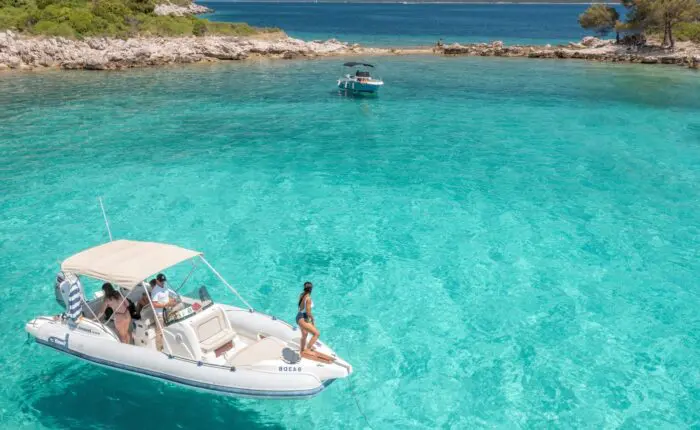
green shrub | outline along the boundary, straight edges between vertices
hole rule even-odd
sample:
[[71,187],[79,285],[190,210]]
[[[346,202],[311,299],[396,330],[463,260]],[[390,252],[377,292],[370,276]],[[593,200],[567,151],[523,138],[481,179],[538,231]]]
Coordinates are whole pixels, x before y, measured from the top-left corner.
[[32,33],[66,37],[110,36],[115,37],[128,37],[140,34],[158,36],[203,36],[209,34],[240,36],[247,36],[262,32],[279,31],[275,29],[258,29],[242,23],[233,23],[213,22],[193,16],[177,17],[152,15],[156,0],[0,0],[0,30],[8,28]]
[[207,27],[210,32],[216,34],[238,36],[244,36],[251,35],[257,33],[256,29],[244,23],[233,23],[213,22],[207,21]]
[[32,27],[38,20],[37,16],[39,12],[33,8],[21,8],[9,7],[0,9],[0,29],[4,29],[25,30]]
[[0,8],[4,8],[8,7],[19,8],[32,6],[33,4],[31,0],[0,0]]
[[40,20],[58,23],[67,21],[72,10],[68,7],[53,4],[48,6],[41,11],[39,15]]
[[81,8],[79,9],[74,9],[70,10],[68,14],[68,18],[66,22],[74,29],[77,34],[82,35],[91,32],[93,25],[93,21],[95,17],[90,10]]
[[186,17],[158,16],[147,16],[140,25],[139,29],[142,34],[147,34],[155,36],[175,36],[192,35],[194,26],[192,21]]
[[94,16],[92,20],[92,24],[90,29],[83,36],[116,36],[120,34],[123,30],[121,25],[118,26],[116,23],[111,23],[103,18],[98,16]]
[[139,13],[150,14],[154,11],[156,4],[156,0],[129,0],[127,6],[133,11]]
[[682,41],[692,41],[700,44],[700,22],[695,22],[693,23],[679,23],[675,25],[673,31],[675,36],[677,40]]
[[51,5],[68,7],[71,8],[86,8],[90,6],[86,0],[34,0],[34,2],[39,9],[43,9]]
[[38,34],[53,36],[59,36],[69,38],[75,37],[75,32],[71,26],[65,22],[59,23],[54,22],[41,20],[33,27],[33,31]]
[[125,17],[131,14],[131,12],[121,0],[96,0],[93,7],[93,11],[94,15],[101,17],[112,23],[123,23]]
[[196,36],[202,36],[206,35],[208,31],[207,24],[204,20],[196,20],[193,25],[193,34]]

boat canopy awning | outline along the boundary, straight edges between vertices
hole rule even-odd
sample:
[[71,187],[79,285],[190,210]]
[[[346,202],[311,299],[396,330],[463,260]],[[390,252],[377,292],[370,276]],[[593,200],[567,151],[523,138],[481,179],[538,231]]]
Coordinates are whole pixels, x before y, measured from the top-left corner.
[[146,242],[126,240],[116,240],[83,251],[68,258],[60,265],[63,271],[95,278],[106,281],[124,288],[132,288],[149,277],[179,263],[201,255],[202,253],[173,245],[151,242]]
[[345,65],[343,66],[350,67],[360,66],[373,67],[371,68],[375,67],[371,64],[358,62],[347,62],[343,64]]

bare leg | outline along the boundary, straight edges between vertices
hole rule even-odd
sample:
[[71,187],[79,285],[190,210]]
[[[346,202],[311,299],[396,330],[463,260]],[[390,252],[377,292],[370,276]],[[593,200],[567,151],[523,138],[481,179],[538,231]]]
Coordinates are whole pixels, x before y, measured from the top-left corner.
[[160,321],[160,326],[157,322],[155,325],[156,339],[156,348],[159,352],[163,350],[163,334],[160,328],[164,323],[164,321],[162,317],[161,316],[157,316],[159,323]]
[[306,341],[306,336],[307,338],[308,332],[304,329],[302,327],[301,332],[300,351],[300,352],[304,350]]
[[[302,329],[312,334],[313,336],[308,344],[305,349],[311,349],[314,343],[319,339],[320,333],[316,327],[312,324],[303,320],[299,320],[299,324]],[[304,351],[304,348],[301,349]]]
[[123,317],[115,319],[115,327],[119,335],[120,341],[123,343],[130,343],[130,334],[129,332],[130,318]]
[[316,331],[313,335],[309,343],[307,348],[311,350],[313,350],[313,346],[318,339],[320,335],[320,331],[319,333],[317,329]]

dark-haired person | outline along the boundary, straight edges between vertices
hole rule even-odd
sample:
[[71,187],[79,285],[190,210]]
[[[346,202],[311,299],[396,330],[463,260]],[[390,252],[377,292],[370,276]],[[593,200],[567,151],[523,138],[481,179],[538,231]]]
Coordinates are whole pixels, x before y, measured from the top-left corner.
[[102,318],[107,308],[110,307],[113,311],[113,318],[121,343],[131,343],[131,334],[129,333],[129,329],[132,319],[128,309],[127,301],[115,290],[111,283],[103,283],[102,288],[104,293],[103,302],[98,314],[98,319]]
[[[313,303],[311,296],[313,286],[311,282],[305,282],[303,291],[298,302],[298,312],[296,316],[296,321],[300,328],[301,332],[300,352],[303,353],[306,349],[313,350],[313,346],[320,336],[320,332],[315,326],[314,318],[312,313]],[[306,338],[309,333],[313,334],[310,342],[306,346]]]
[[[145,290],[141,297],[137,303],[136,308],[137,312],[140,313],[145,307],[149,306],[149,301],[148,297],[149,291],[148,289],[144,288]],[[154,278],[149,281],[150,291],[153,291],[153,287],[154,289],[156,285],[156,279]]]

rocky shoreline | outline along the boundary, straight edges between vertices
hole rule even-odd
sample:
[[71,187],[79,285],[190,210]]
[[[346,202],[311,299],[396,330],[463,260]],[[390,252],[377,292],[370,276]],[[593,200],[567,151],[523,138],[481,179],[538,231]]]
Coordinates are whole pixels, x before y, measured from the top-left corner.
[[0,32],[0,70],[13,69],[17,70],[62,69],[113,70],[174,64],[182,64],[228,60],[242,60],[253,57],[284,58],[312,57],[349,54],[353,49],[350,45],[333,40],[308,42],[288,37],[282,33],[265,34],[258,37],[209,36],[201,37],[138,37],[125,40],[112,38],[89,38],[82,40],[72,40],[59,37],[25,37],[10,31]]
[[615,44],[614,40],[603,40],[593,37],[586,37],[580,42],[572,42],[565,46],[522,46],[516,45],[508,46],[499,41],[486,44],[471,44],[467,45],[453,44],[435,48],[435,52],[448,56],[456,56],[460,55],[477,56],[519,57],[553,59],[576,59],[605,62],[619,62],[649,64],[671,64],[700,69],[700,46],[685,42],[679,42],[674,50],[663,49],[657,46],[634,47]]
[[334,39],[323,41],[304,41],[288,37],[283,33],[270,33],[252,37],[209,36],[199,37],[138,37],[125,40],[112,38],[89,38],[82,40],[74,40],[57,37],[28,37],[9,31],[0,32],[0,70],[80,69],[95,70],[113,70],[174,64],[182,64],[231,60],[240,60],[259,57],[288,59],[336,56],[416,55],[523,57],[527,58],[578,59],[594,61],[622,62],[652,64],[675,64],[700,69],[700,47],[690,44],[681,44],[672,52],[657,48],[647,47],[635,49],[594,38],[586,38],[579,43],[572,43],[567,46],[507,46],[500,42],[464,45],[454,44],[437,47],[397,48],[372,48],[341,42]]

